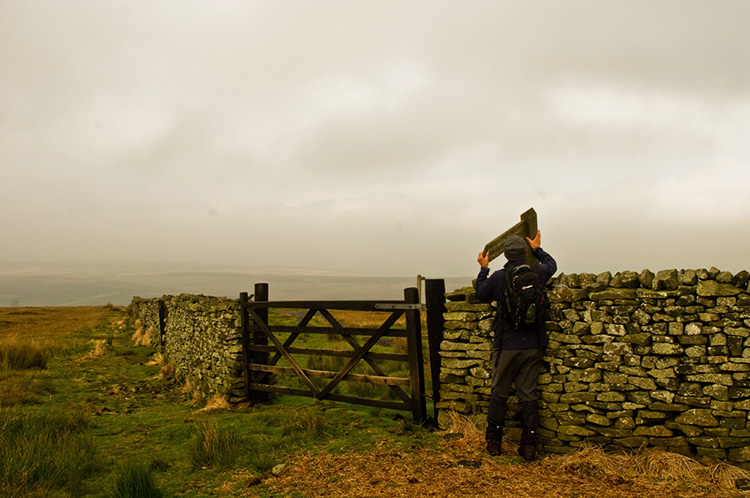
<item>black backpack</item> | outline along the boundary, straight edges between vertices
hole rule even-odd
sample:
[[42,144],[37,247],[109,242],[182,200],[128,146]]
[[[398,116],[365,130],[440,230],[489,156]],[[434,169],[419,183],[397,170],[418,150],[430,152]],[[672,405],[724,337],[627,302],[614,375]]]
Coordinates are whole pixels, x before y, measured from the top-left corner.
[[530,266],[523,264],[506,270],[506,287],[503,297],[503,305],[504,317],[516,330],[541,323],[546,321],[548,303],[546,295],[546,289],[539,276]]

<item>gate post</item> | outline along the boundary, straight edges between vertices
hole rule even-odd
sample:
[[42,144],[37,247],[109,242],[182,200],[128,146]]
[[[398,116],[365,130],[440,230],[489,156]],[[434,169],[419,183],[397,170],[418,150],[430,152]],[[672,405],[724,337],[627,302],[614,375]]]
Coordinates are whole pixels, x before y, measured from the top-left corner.
[[407,340],[410,371],[411,402],[413,419],[414,423],[422,423],[426,418],[426,406],[424,392],[424,378],[422,349],[421,324],[419,294],[418,289],[413,287],[404,289],[404,299],[406,304],[414,304],[415,308],[406,310],[406,322]]
[[[268,283],[256,283],[254,289],[254,300],[257,302],[267,302],[269,297],[269,287]],[[268,345],[268,339],[262,331],[256,328],[253,333],[253,344],[258,345]],[[264,365],[267,364],[269,355],[267,352],[261,352],[255,351],[252,355],[253,362]],[[252,401],[257,402],[266,402],[269,398],[268,392],[254,391]],[[268,308],[256,308],[256,314],[260,317],[264,324],[268,325]],[[269,379],[269,373],[264,373],[260,382],[267,385]]]
[[445,292],[445,281],[442,279],[427,279],[425,282],[425,300],[427,308],[427,319],[429,354],[432,387],[433,407],[433,412],[436,422],[438,417],[438,410],[437,405],[440,400],[439,392],[440,382],[440,346],[443,340],[444,334]]
[[166,344],[166,332],[167,312],[166,305],[163,298],[159,300],[158,312],[159,332],[159,342],[160,350],[162,353]]
[[249,321],[248,312],[245,305],[248,301],[248,292],[241,292],[239,300],[240,304],[240,325],[242,337],[242,357],[244,377],[244,397],[249,400],[251,396],[251,392],[250,387],[251,377],[249,369],[250,357],[249,344],[250,346],[249,333]]

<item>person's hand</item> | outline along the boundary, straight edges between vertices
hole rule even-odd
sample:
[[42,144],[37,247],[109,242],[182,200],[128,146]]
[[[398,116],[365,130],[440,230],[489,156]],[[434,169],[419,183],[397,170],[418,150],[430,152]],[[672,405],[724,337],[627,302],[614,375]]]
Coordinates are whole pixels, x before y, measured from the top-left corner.
[[526,238],[530,245],[532,250],[533,250],[541,246],[541,238],[540,231],[538,230],[533,240],[531,238],[527,237]]
[[488,267],[489,263],[489,250],[485,253],[481,252],[478,254],[477,261],[480,265],[481,267],[486,268]]

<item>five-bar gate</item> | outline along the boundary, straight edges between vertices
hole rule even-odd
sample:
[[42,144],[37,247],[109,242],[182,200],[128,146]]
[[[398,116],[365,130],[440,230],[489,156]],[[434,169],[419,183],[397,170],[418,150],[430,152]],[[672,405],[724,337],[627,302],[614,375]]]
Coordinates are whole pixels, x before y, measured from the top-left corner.
[[[411,411],[414,422],[423,422],[426,418],[420,312],[422,308],[417,288],[404,288],[404,301],[268,301],[268,284],[256,284],[254,300],[250,301],[247,293],[240,294],[241,324],[243,336],[243,358],[245,377],[245,395],[252,401],[265,401],[269,392],[291,394],[400,410]],[[333,392],[342,380],[388,386],[395,400],[379,399]],[[332,315],[331,310],[381,312],[384,319],[378,328],[344,326]],[[302,334],[323,334],[340,336],[348,346],[347,350],[295,347],[295,343]],[[313,355],[344,358],[343,366],[336,371],[308,368],[306,359]],[[269,308],[291,310],[299,310],[299,322],[293,325],[273,325],[269,323]],[[380,364],[408,363],[409,377],[390,376]],[[375,347],[399,338],[406,338],[406,352],[390,351]],[[294,386],[280,385],[276,374],[299,379]],[[369,365],[368,374],[354,373],[353,368],[362,363]],[[326,326],[314,326],[310,323],[317,314],[325,320]],[[393,328],[401,315],[405,316],[406,328]],[[435,312],[442,317],[442,302],[438,298]],[[428,309],[428,324],[431,316]],[[325,379],[322,384],[318,379]]]

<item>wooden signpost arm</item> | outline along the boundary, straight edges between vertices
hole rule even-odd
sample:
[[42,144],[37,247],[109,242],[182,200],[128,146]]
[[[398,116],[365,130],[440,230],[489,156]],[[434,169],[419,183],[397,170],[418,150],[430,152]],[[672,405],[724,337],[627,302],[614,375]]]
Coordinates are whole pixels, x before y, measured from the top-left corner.
[[[489,251],[489,262],[504,254],[504,248],[507,238],[513,236],[518,236],[524,239],[527,237],[534,238],[538,230],[537,215],[534,209],[532,207],[521,215],[521,221],[494,239],[485,246],[484,252]],[[537,259],[532,255],[527,241],[527,264],[531,265],[535,265],[539,263]]]

